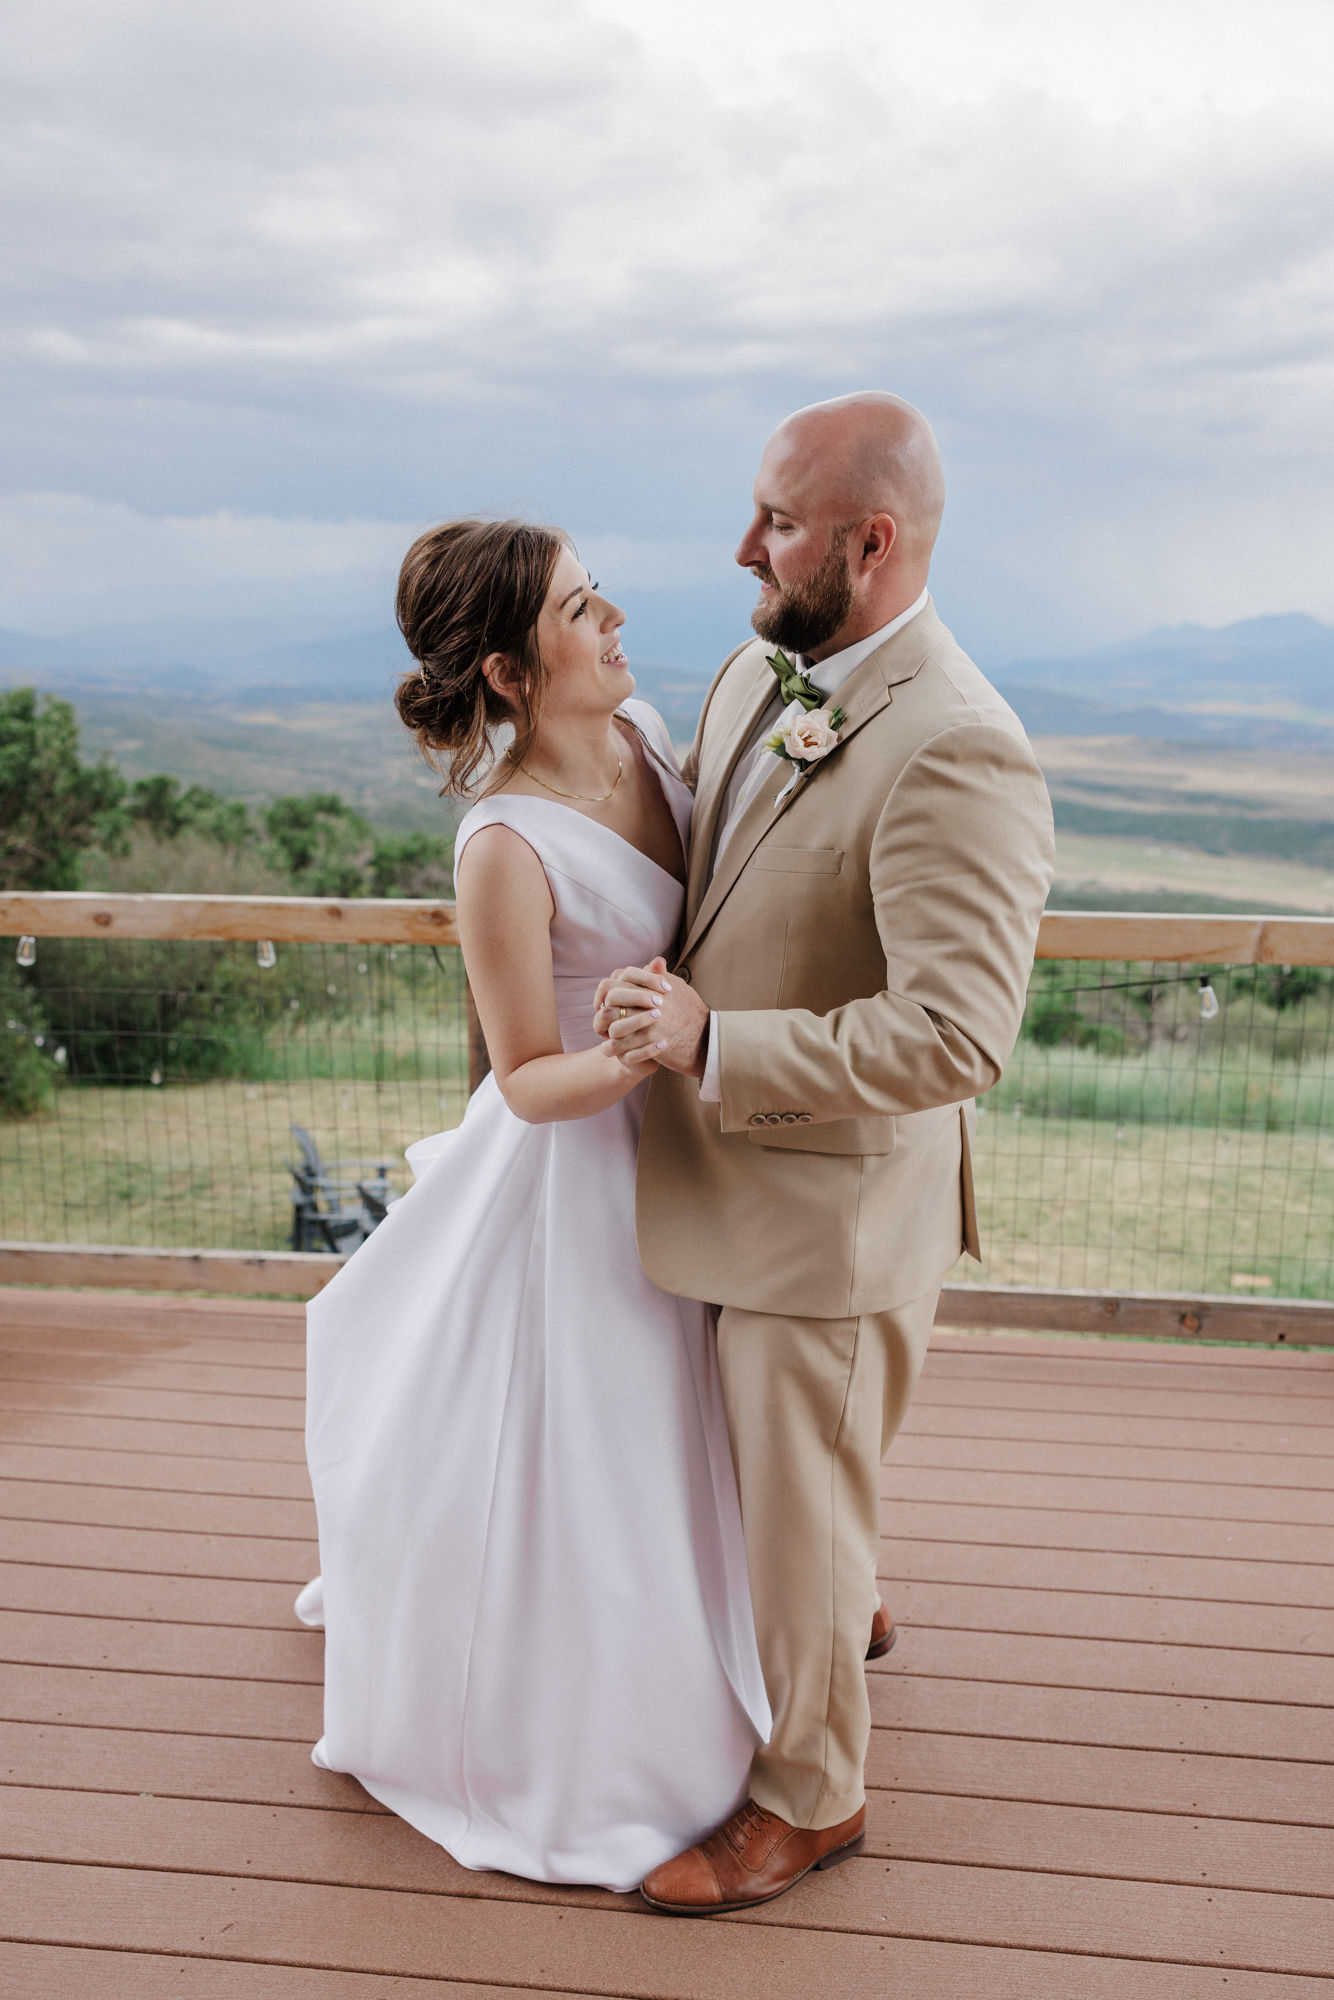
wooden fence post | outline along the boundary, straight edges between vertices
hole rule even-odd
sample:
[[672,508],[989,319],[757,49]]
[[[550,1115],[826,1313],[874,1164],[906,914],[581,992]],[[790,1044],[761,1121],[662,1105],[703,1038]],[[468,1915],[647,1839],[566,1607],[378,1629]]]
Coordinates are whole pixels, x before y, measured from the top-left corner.
[[468,1058],[469,1095],[473,1094],[490,1071],[491,1065],[481,1024],[470,987],[465,976]]

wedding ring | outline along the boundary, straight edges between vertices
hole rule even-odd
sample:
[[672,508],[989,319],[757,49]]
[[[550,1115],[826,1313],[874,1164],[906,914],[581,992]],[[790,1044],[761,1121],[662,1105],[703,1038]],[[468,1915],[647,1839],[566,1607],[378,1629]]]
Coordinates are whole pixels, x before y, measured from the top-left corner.
[[618,1019],[625,1020],[628,1016],[630,1010],[623,1006],[617,1009]]

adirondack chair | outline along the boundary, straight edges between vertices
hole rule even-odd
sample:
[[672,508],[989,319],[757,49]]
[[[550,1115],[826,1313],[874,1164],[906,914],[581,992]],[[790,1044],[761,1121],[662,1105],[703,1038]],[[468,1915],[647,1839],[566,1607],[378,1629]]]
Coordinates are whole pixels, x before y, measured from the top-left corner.
[[351,1160],[324,1161],[311,1134],[294,1122],[289,1127],[300,1154],[299,1162],[285,1162],[293,1180],[291,1245],[294,1250],[346,1254],[355,1249],[383,1219],[396,1197],[388,1178],[389,1161]]

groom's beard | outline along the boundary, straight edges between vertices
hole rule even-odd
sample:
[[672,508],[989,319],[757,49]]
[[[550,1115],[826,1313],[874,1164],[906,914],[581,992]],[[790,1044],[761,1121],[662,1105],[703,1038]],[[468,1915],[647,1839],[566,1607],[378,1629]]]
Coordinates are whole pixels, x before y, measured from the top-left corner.
[[799,584],[782,588],[768,567],[755,565],[754,573],[775,588],[776,595],[756,606],[750,622],[758,636],[792,653],[807,653],[831,639],[845,623],[853,604],[853,588],[845,545],[836,537],[820,567]]

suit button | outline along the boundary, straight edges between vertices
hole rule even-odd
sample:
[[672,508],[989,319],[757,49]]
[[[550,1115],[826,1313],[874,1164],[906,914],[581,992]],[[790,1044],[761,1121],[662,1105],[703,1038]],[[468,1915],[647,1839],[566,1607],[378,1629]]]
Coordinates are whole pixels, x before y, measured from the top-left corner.
[[766,1115],[766,1123],[770,1125],[777,1125],[782,1123],[781,1115],[777,1113],[770,1113]]
[[798,1122],[797,1114],[789,1112],[782,1115],[781,1123],[788,1124]]
[[759,1113],[751,1115],[748,1122],[752,1126],[760,1126],[766,1123],[765,1114]]
[[680,978],[684,983],[692,983],[691,978],[691,973],[688,967],[682,967],[677,969],[676,976]]
[[804,1113],[797,1114],[797,1122],[804,1123],[808,1123],[813,1122],[812,1114]]

